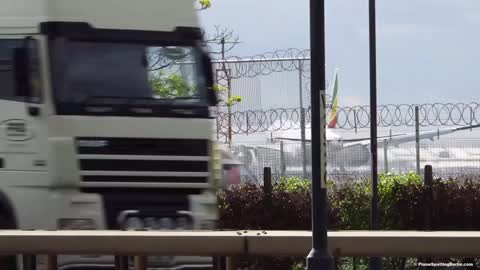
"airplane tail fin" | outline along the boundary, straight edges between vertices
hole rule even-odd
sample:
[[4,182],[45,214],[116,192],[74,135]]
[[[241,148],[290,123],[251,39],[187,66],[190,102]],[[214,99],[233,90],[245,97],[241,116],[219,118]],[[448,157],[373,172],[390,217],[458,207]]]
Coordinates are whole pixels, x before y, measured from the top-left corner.
[[338,102],[338,70],[336,70],[335,73],[334,83],[333,86],[332,107],[331,111],[330,112],[328,124],[328,128],[335,128],[337,124],[337,120],[338,114],[337,116]]

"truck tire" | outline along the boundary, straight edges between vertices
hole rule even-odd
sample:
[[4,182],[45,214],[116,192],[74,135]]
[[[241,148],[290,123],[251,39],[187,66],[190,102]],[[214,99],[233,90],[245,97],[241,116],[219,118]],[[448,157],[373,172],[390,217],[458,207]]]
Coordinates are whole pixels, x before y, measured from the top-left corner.
[[[17,270],[17,265],[16,256],[14,255],[10,255],[6,256],[0,256],[0,269],[3,270]],[[9,219],[8,215],[2,214],[0,212],[0,230],[11,229],[15,229],[15,224],[11,217]]]

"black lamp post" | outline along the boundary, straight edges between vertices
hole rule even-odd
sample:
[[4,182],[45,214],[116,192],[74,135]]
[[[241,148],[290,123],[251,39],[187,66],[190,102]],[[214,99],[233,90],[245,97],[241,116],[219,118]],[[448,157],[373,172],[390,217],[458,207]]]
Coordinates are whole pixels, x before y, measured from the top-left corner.
[[[378,163],[377,154],[377,86],[376,69],[376,19],[375,0],[369,0],[369,38],[370,60],[370,122],[371,156],[372,165],[371,168],[372,185],[371,210],[371,230],[380,230],[380,218],[378,200],[378,170],[377,161]],[[369,263],[369,270],[380,270],[382,266],[381,258],[375,257],[371,257]]]
[[327,230],[328,218],[327,195],[326,178],[327,174],[326,167],[326,132],[325,103],[325,90],[326,86],[325,77],[325,19],[324,0],[310,0],[310,36],[311,58],[311,121],[312,125],[311,129],[312,169],[312,249],[307,258],[307,270],[334,270],[334,260],[328,248],[328,237]]

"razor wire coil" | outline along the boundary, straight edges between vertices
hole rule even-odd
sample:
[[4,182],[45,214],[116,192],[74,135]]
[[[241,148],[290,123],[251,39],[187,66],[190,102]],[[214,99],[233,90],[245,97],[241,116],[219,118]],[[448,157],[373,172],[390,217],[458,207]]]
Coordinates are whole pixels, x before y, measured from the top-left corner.
[[[462,126],[479,124],[480,114],[479,103],[474,102],[470,103],[440,103],[418,104],[401,104],[397,105],[393,104],[384,105],[377,107],[377,121],[379,127],[398,127],[405,126],[409,127],[415,125],[415,107],[419,106],[419,112],[420,126],[425,127],[448,126]],[[248,134],[258,132],[269,132],[301,128],[301,115],[302,113],[300,108],[279,108],[262,111],[244,111],[231,113],[232,134]],[[368,128],[370,124],[369,106],[356,106],[352,107],[341,107],[337,108],[337,124],[336,128],[349,130],[353,129]],[[310,108],[304,108],[306,129],[311,126],[311,113]],[[224,119],[228,118],[228,114],[219,111],[218,116],[221,128],[225,126]],[[327,112],[327,116],[332,109],[328,108]]]

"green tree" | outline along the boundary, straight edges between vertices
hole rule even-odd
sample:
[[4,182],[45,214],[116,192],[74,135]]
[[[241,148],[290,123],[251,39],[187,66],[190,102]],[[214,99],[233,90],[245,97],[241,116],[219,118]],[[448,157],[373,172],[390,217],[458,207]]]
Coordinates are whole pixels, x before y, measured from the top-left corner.
[[221,97],[223,93],[224,93],[229,90],[225,87],[217,85],[213,85],[213,90],[217,92],[217,94],[219,97],[219,104],[225,106],[230,107],[242,101],[242,97],[237,95],[231,96],[228,98],[224,99]]
[[211,1],[209,0],[198,0],[199,5],[200,3],[201,9],[206,9],[211,7]]
[[160,71],[155,74],[149,79],[151,87],[155,94],[162,98],[166,98],[185,97],[193,96],[195,93],[195,89],[191,86],[183,79],[181,75],[177,74],[172,74],[166,75]]
[[[189,97],[195,95],[195,88],[187,83],[181,75],[177,74],[173,74],[165,75],[163,72],[159,71],[152,76],[149,80],[152,89],[155,94],[162,98]],[[240,96],[234,95],[229,98],[225,99],[219,98],[220,105],[229,106],[229,107],[241,102],[242,98]],[[221,87],[216,85],[212,88],[220,97],[223,92],[227,91],[226,87]]]

